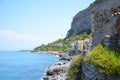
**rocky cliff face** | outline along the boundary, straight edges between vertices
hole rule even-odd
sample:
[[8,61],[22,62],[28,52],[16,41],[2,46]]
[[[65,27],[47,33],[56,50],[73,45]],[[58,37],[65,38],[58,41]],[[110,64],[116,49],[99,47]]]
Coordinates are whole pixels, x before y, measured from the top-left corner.
[[80,11],[73,19],[73,20],[71,24],[71,28],[68,32],[66,38],[68,38],[73,35],[80,33],[84,31],[90,31],[91,27],[91,23],[90,16],[91,10],[87,9],[86,10]]
[[91,17],[92,13],[96,10],[101,9],[108,9],[112,7],[112,6],[116,6],[116,2],[118,6],[119,4],[120,6],[120,0],[112,1],[114,0],[97,0],[91,4],[88,8],[79,12],[75,15],[71,24],[71,28],[68,32],[66,36],[66,38],[69,38],[70,36],[84,32],[84,31],[89,32],[91,31],[92,24]]
[[[89,32],[92,31],[93,37],[93,43],[92,41],[93,47],[99,44],[99,42],[100,44],[105,35],[113,35],[114,32],[115,34],[115,24],[116,24],[115,22],[118,18],[120,16],[113,16],[111,15],[117,12],[119,13],[120,11],[120,0],[97,0],[91,4],[88,8],[82,11],[81,11],[75,15],[71,24],[71,28],[68,32],[66,38],[68,38],[72,36],[73,35],[81,33],[85,31],[85,32]],[[120,32],[119,32],[118,33],[120,34]],[[118,21],[119,23],[119,20]],[[118,30],[119,31],[119,28]]]
[[[112,41],[113,44],[117,46],[116,44],[118,43],[117,39],[117,35],[118,36],[120,35],[119,32],[120,28],[119,24],[120,14],[120,0],[114,0],[116,1],[112,0],[107,0],[103,1],[103,2],[102,6],[99,7],[91,13],[92,27],[92,33],[93,41],[92,43],[93,47],[101,43],[102,41],[103,40],[104,40],[105,35],[109,35],[111,37],[113,37],[110,39],[114,40],[115,41]],[[116,25],[117,24],[119,25]],[[115,38],[113,39],[112,38],[113,38]]]
[[95,2],[91,4],[88,8],[79,12],[75,15],[71,24],[71,28],[68,32],[66,38],[68,38],[73,35],[81,33],[85,31],[86,32],[90,32],[91,30],[91,25],[92,27],[91,20],[91,13],[103,4],[104,0],[96,0]]

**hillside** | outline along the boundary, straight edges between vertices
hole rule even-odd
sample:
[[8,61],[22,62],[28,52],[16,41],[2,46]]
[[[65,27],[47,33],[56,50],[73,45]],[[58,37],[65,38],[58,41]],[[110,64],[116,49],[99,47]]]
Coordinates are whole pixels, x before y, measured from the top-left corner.
[[59,39],[50,43],[49,43],[46,45],[43,44],[37,47],[33,50],[34,52],[43,51],[53,51],[64,52],[68,52],[70,49],[70,44],[78,40],[81,40],[86,38],[90,38],[91,36],[91,35],[86,33],[86,32],[81,33],[83,34],[79,34],[69,37],[71,38],[63,39]]

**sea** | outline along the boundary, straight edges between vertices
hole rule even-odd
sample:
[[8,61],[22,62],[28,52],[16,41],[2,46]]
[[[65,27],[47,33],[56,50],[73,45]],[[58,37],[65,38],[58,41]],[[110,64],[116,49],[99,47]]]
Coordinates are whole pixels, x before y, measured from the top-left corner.
[[46,74],[45,71],[49,65],[54,64],[58,62],[58,60],[56,56],[51,54],[47,54],[39,53],[41,54],[35,53],[26,52],[14,51],[0,51],[0,80],[42,80],[42,77]]

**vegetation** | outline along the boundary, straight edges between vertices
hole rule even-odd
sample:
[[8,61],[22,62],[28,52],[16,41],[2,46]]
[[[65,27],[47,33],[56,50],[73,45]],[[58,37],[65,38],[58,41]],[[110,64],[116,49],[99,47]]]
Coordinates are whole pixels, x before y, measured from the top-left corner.
[[47,44],[47,45],[42,44],[41,46],[35,48],[34,51],[58,51],[59,52],[64,51],[68,51],[68,49],[64,43],[62,39],[59,39],[55,41]]
[[90,55],[87,57],[87,61],[89,61],[93,63],[100,71],[101,72],[102,72],[108,75],[120,75],[120,54],[117,53],[119,52],[113,49],[111,49],[101,46],[103,45],[98,45],[98,46],[94,48],[94,49],[90,51]]
[[81,67],[82,68],[81,64],[83,59],[82,54],[78,54],[80,55],[75,56],[72,60],[68,73],[67,77],[68,79],[69,80],[81,80],[82,79],[81,74],[82,76],[81,72],[82,73],[81,69],[82,71]]
[[42,45],[37,47],[32,51],[37,51],[35,52],[40,51],[53,51],[64,52],[68,52],[70,49],[70,44],[78,40],[81,40],[86,38],[90,38],[91,37],[90,33],[89,35],[85,32],[81,33],[83,34],[78,34],[70,37],[70,38],[63,40],[64,39],[59,39],[53,42],[49,43],[46,45],[42,44]]
[[65,43],[69,48],[70,44],[71,43],[72,43],[78,40],[83,40],[87,38],[90,38],[91,36],[91,34],[87,34],[86,32],[81,33],[83,34],[79,34],[72,36],[69,38],[65,40]]

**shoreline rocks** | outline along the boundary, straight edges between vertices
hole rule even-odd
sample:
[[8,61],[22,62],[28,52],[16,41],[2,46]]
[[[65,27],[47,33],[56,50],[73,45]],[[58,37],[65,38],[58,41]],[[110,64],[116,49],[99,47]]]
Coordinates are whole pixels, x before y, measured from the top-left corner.
[[47,68],[45,77],[43,77],[43,80],[65,80],[66,78],[67,72],[69,68],[70,62],[69,61],[67,62],[59,62],[55,64],[48,66],[48,68]]
[[72,58],[72,56],[68,56],[70,55],[66,53],[63,53],[59,54],[59,60],[65,60],[70,61]]

